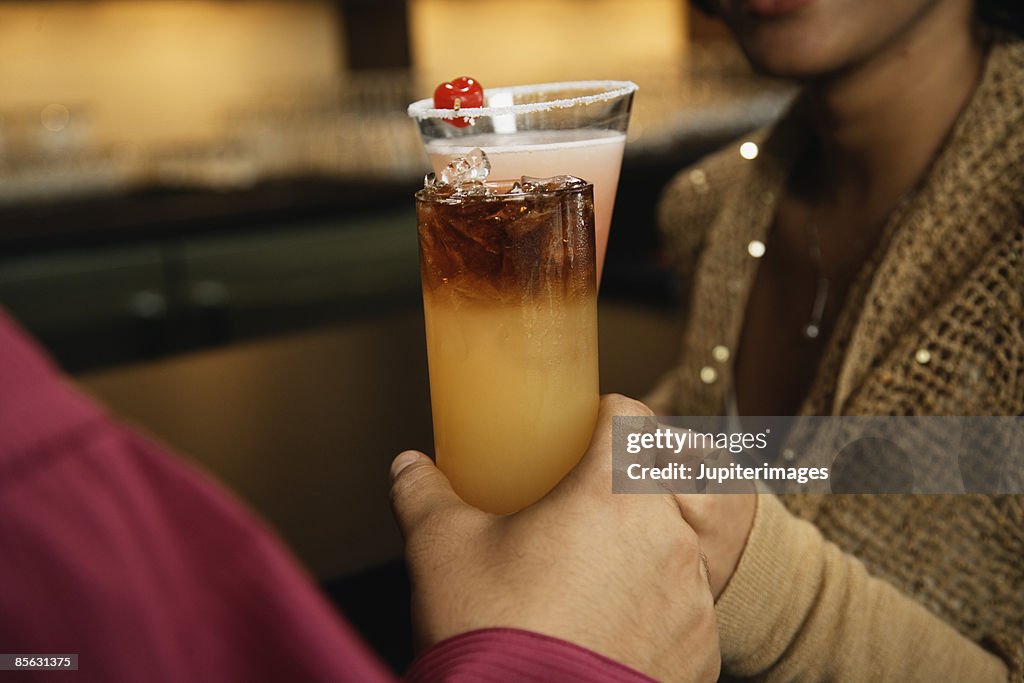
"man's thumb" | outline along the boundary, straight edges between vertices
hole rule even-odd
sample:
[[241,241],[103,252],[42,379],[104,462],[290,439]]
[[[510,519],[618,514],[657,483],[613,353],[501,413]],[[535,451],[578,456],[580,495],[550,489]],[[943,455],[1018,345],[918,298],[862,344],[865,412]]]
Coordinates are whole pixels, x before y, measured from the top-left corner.
[[391,487],[390,496],[393,511],[404,536],[408,536],[430,516],[444,510],[467,506],[453,490],[448,480],[429,457],[417,451],[404,451],[397,456],[391,466]]

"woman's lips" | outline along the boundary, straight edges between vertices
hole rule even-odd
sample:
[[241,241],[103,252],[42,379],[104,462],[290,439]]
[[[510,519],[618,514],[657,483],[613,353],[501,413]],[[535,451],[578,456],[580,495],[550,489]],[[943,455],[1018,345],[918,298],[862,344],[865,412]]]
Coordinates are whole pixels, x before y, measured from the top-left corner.
[[773,17],[777,17],[794,12],[814,2],[816,0],[745,0],[744,7],[751,13],[758,16],[768,18]]

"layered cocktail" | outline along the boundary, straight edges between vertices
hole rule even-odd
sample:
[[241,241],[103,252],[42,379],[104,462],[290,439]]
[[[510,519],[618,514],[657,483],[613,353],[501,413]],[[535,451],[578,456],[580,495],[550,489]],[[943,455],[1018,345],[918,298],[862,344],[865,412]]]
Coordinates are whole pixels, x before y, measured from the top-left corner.
[[566,174],[588,179],[594,184],[597,272],[599,278],[604,259],[623,154],[632,99],[638,86],[628,81],[583,81],[496,88],[483,91],[483,106],[437,108],[432,98],[410,104],[409,113],[417,122],[435,173],[439,173],[452,159],[465,156],[474,148],[484,149],[491,161],[493,178],[514,178],[522,176],[546,177]]
[[570,177],[489,182],[465,162],[418,192],[416,198],[436,460],[460,496],[475,506],[496,513],[513,512],[541,498],[576,464],[588,445],[596,420],[599,399],[595,256],[592,184]]

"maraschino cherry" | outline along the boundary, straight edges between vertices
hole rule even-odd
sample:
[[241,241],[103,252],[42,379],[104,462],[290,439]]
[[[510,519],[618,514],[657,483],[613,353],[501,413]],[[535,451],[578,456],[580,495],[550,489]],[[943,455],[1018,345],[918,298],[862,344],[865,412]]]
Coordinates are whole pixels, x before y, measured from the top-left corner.
[[[433,100],[435,108],[442,109],[452,109],[457,111],[461,109],[482,107],[484,103],[484,92],[482,87],[473,77],[463,76],[440,84],[434,91]],[[470,125],[474,122],[469,117],[444,119],[447,123],[460,128]]]

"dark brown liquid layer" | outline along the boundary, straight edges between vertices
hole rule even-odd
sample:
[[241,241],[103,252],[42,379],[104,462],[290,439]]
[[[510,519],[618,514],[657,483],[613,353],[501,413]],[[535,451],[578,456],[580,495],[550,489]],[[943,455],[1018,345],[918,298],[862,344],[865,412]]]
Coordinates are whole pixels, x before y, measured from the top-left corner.
[[551,191],[487,196],[444,197],[427,190],[417,193],[417,210],[422,281],[425,292],[434,297],[447,297],[481,302],[510,303],[556,297],[562,301],[596,295],[594,226],[592,185]]

